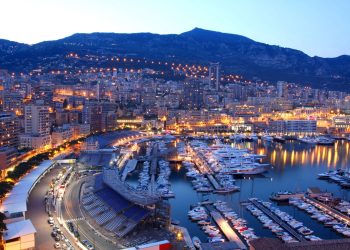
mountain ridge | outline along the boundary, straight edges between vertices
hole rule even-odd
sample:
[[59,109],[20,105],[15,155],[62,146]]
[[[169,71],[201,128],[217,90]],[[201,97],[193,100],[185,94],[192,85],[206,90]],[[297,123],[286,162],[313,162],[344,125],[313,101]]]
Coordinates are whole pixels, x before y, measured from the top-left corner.
[[[61,39],[50,41],[45,41],[31,45],[0,39],[0,68],[19,71],[25,62],[35,68],[45,60],[55,65],[54,56],[64,56],[68,53],[73,52],[80,54],[112,55],[131,56],[143,58],[163,60],[170,60],[182,63],[208,64],[210,62],[220,62],[223,70],[227,73],[239,74],[251,78],[272,81],[282,80],[306,84],[310,84],[314,87],[350,91],[350,56],[346,55],[330,58],[325,58],[317,56],[312,57],[299,50],[258,42],[244,36],[239,35],[207,30],[199,28],[195,28],[189,31],[178,34],[169,34],[163,35],[146,32],[140,33],[115,33],[109,32],[77,33]],[[52,61],[46,59],[52,57]]]

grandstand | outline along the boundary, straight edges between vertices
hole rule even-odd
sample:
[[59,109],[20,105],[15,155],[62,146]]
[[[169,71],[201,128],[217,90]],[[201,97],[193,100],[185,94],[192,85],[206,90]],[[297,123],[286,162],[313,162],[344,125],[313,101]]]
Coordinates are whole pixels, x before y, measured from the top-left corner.
[[109,187],[100,183],[96,184],[99,188],[93,194],[91,191],[83,192],[81,200],[83,207],[90,216],[95,220],[97,224],[118,237],[123,237],[133,230],[138,224],[150,215],[150,211],[129,201]]

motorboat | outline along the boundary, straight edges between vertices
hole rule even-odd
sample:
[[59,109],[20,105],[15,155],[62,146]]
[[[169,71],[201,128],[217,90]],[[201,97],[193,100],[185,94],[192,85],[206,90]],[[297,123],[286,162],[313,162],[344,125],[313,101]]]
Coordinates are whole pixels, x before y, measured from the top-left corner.
[[334,145],[335,141],[333,138],[326,137],[322,136],[321,136],[317,138],[317,144],[320,145]]
[[286,139],[281,136],[276,136],[272,139],[275,141],[281,143],[285,143],[286,141]]
[[263,141],[268,142],[272,142],[273,141],[273,137],[267,134],[263,135],[262,134],[261,138]]
[[201,242],[200,239],[196,236],[195,235],[192,239],[192,241],[194,245],[196,248],[196,249],[200,249],[202,247],[200,246]]

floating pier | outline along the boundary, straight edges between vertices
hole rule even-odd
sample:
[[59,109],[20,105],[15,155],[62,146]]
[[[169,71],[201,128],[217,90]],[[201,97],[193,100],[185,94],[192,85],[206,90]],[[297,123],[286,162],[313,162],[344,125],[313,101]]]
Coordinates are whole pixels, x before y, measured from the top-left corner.
[[209,174],[207,174],[207,177],[210,182],[215,189],[215,190],[219,190],[223,188],[221,186],[214,177],[213,175]]
[[253,199],[251,199],[250,202],[259,209],[267,215],[283,228],[287,231],[295,238],[299,241],[301,242],[305,242],[306,240],[302,235],[296,232],[293,228],[283,221],[260,203]]
[[332,216],[342,221],[348,225],[350,225],[350,217],[349,217],[337,210],[315,199],[310,197],[303,197],[302,199],[307,202],[315,206],[316,207],[321,209]]
[[246,245],[245,245],[225,219],[223,218],[219,212],[214,211],[210,211],[211,216],[212,216],[216,223],[219,227],[227,239],[231,242],[235,242],[240,248],[241,249],[247,249]]

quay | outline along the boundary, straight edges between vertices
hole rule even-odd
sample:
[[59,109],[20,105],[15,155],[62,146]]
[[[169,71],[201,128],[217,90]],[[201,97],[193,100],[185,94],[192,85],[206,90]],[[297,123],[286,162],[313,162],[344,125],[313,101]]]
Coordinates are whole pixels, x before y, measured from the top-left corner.
[[250,202],[255,206],[262,211],[272,219],[283,228],[287,231],[295,238],[299,241],[301,242],[305,242],[306,240],[303,236],[298,233],[291,227],[277,216],[270,211],[265,207],[254,199],[250,199]]
[[247,249],[246,245],[245,245],[228,223],[221,215],[219,212],[214,211],[210,211],[210,213],[212,217],[221,230],[225,236],[230,242],[234,242],[238,245],[240,249]]
[[303,197],[302,199],[308,203],[324,211],[330,215],[342,221],[349,226],[350,224],[350,218],[344,214],[329,206],[313,198],[309,197]]
[[182,237],[185,242],[186,246],[190,249],[195,249],[195,247],[193,243],[189,233],[187,229],[187,228],[176,225],[171,225],[172,229],[172,231],[182,232],[181,233]]

